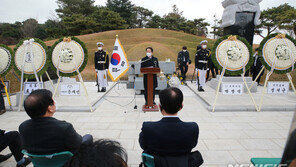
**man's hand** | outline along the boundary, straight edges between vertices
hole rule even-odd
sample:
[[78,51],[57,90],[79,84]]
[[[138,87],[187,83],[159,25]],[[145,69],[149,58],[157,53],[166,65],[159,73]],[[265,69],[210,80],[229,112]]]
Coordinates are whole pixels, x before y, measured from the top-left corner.
[[98,71],[96,68],[95,70],[96,74]]

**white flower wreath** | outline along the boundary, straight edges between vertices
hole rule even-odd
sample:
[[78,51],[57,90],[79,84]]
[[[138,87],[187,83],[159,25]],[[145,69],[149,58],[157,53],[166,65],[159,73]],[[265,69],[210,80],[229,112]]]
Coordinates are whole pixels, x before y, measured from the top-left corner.
[[249,63],[249,51],[247,46],[241,41],[237,39],[233,40],[224,39],[217,47],[216,50],[216,59],[220,66],[224,67],[224,65],[226,65],[226,69],[230,71],[236,71],[240,70]]
[[62,41],[56,45],[52,53],[52,62],[55,67],[56,68],[60,71],[64,73],[71,73],[76,71],[76,68],[79,69],[83,63],[84,61],[84,52],[82,47],[79,43],[74,40],[70,40],[72,41]]
[[22,71],[23,62],[23,58],[25,58],[24,69],[24,73],[27,74],[32,74],[34,73],[34,69],[32,65],[32,61],[33,62],[35,69],[37,73],[41,70],[42,70],[46,63],[46,52],[44,48],[40,44],[36,42],[32,42],[32,44],[23,44],[16,50],[14,60],[15,58],[15,64],[17,68],[21,71]]
[[271,67],[272,67],[274,63],[274,69],[277,70],[285,70],[291,68],[291,67],[296,61],[296,47],[292,41],[287,38],[282,38],[274,37],[270,39],[264,44],[262,51],[262,54],[265,62]]
[[11,64],[11,55],[9,51],[10,50],[5,49],[7,48],[1,47],[0,48],[0,55],[1,59],[0,64],[0,74],[2,74],[6,72],[9,68]]

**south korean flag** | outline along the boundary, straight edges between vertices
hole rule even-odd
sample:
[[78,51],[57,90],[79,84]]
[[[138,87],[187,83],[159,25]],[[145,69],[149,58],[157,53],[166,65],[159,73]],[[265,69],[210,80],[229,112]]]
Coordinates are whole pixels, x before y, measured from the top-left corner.
[[129,67],[129,65],[127,57],[123,47],[120,42],[118,38],[116,38],[113,51],[111,58],[111,60],[109,66],[108,74],[112,81],[115,82],[123,76],[128,71]]

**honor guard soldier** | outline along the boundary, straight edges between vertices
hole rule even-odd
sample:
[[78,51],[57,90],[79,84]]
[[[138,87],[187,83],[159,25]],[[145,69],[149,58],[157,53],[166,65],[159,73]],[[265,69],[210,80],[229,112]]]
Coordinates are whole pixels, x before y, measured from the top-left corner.
[[188,66],[191,62],[189,55],[189,51],[188,53],[187,48],[186,46],[183,46],[182,51],[181,50],[178,54],[178,59],[177,57],[178,62],[179,70],[180,68],[182,78],[182,82],[185,82],[186,80],[186,74],[188,70]]
[[[108,52],[103,50],[103,48],[104,44],[102,42],[98,42],[97,44],[98,48],[98,51],[95,52],[94,60],[95,64],[95,69],[97,74],[98,88],[98,92],[106,92],[107,82],[107,73],[109,66],[109,59]],[[102,88],[100,91],[100,87]]]
[[201,44],[201,48],[197,50],[195,57],[195,66],[197,74],[197,79],[198,91],[204,91],[203,87],[205,86],[206,79],[207,67],[208,69],[207,65],[209,58],[210,53],[208,49],[207,48],[206,50],[208,41],[206,40],[202,40],[200,44]]

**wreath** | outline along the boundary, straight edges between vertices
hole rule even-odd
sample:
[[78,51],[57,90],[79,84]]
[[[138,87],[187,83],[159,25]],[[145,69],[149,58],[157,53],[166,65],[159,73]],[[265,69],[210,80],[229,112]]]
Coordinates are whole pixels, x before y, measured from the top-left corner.
[[77,38],[72,36],[72,37],[65,38],[61,38],[57,41],[54,44],[51,48],[50,52],[51,58],[51,65],[56,72],[59,71],[59,75],[65,77],[69,77],[78,75],[77,71],[76,73],[76,68],[78,68],[80,73],[81,72],[82,72],[86,66],[88,61],[88,52],[83,42]]
[[259,56],[260,60],[265,67],[266,69],[271,70],[274,63],[274,72],[278,74],[285,74],[291,72],[293,67],[296,65],[296,42],[293,38],[288,35],[276,33],[274,34],[268,35],[260,44],[258,51]]
[[212,49],[213,53],[211,56],[211,58],[215,66],[220,70],[222,70],[226,62],[226,66],[225,73],[229,75],[239,75],[243,73],[243,68],[244,66],[247,71],[251,66],[253,62],[252,53],[252,49],[250,45],[246,39],[242,37],[238,36],[227,35],[222,37],[216,41]]
[[12,66],[13,57],[13,53],[11,49],[7,46],[2,44],[0,44],[0,55],[1,59],[0,64],[0,76],[3,77],[9,72]]
[[[34,61],[35,68],[37,73],[37,76],[42,76],[47,69],[50,61],[49,56],[47,56],[48,50],[46,44],[41,40],[37,38],[26,38],[24,39],[23,39],[16,45],[14,49],[14,53],[13,66],[16,73],[17,73],[20,77],[22,72],[23,58],[25,58],[24,74],[24,78],[31,79],[35,78],[34,72],[31,65],[31,62]],[[26,46],[24,44],[25,40],[35,39],[32,43],[32,52],[34,56],[34,60],[30,58],[32,58],[30,54],[30,51],[26,50]],[[37,64],[36,61],[35,61],[37,58]],[[26,56],[23,55],[26,54]],[[27,51],[26,53],[24,52]]]

